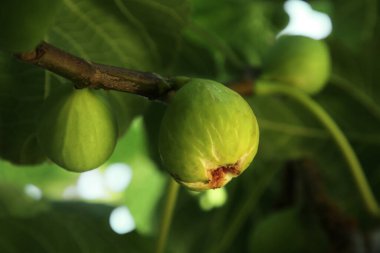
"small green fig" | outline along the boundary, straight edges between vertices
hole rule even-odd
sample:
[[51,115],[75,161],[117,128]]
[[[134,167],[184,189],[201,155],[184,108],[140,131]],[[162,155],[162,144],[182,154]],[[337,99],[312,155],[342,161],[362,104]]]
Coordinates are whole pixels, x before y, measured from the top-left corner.
[[158,129],[160,128],[161,122],[167,108],[165,104],[161,103],[152,103],[148,107],[144,113],[143,118],[143,122],[146,134],[147,140],[150,144],[148,147],[148,153],[151,159],[157,164],[161,164],[161,160],[160,155],[158,149],[159,133]]
[[328,252],[328,242],[327,237],[317,219],[309,214],[303,213],[298,209],[293,207],[282,210],[268,216],[258,222],[251,234],[251,239],[249,242],[249,252],[272,253],[284,252],[289,253],[313,253]]
[[250,106],[240,95],[223,85],[213,81],[201,79],[190,79],[175,95],[169,105],[162,120],[159,136],[159,151],[164,166],[177,182],[193,190],[203,190],[222,187],[232,179],[240,174],[249,166],[257,151],[259,139],[259,130],[256,118]]
[[118,132],[116,120],[106,99],[94,91],[88,89],[76,90],[71,89],[62,91],[49,97],[44,104],[44,110],[37,129],[37,136],[40,144],[48,157],[58,165],[68,170],[76,172],[81,172],[96,168],[102,164],[109,158],[113,151],[116,143]]
[[279,81],[285,84],[297,87],[310,94],[316,94],[324,87],[328,80],[331,70],[331,61],[329,51],[325,42],[302,36],[293,36],[287,35],[279,38],[275,43],[266,56],[263,61],[263,74],[262,79],[265,80]]
[[7,129],[7,134],[11,134],[12,140],[9,138],[2,137],[0,132],[0,139],[3,141],[0,144],[0,157],[13,163],[19,165],[26,165],[28,166],[40,164],[46,160],[46,155],[41,149],[36,138],[36,134],[31,131],[21,126],[13,126],[12,125],[13,129]]

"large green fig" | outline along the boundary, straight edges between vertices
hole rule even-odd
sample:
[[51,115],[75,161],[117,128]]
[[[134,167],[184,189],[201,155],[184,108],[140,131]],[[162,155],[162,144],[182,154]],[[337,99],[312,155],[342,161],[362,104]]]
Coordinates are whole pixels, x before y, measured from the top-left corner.
[[19,52],[33,49],[41,40],[43,40],[45,35],[52,24],[57,14],[61,0],[1,0],[0,17],[0,49],[13,52]]
[[176,94],[168,107],[162,120],[159,136],[159,151],[164,166],[178,182],[193,190],[202,190],[221,187],[244,171],[252,161],[257,151],[259,138],[259,131],[257,121],[251,108],[240,95],[223,85],[213,81],[200,79],[190,79]]
[[44,110],[40,120],[37,132],[38,139],[47,156],[58,165],[70,171],[80,172],[92,169],[101,165],[109,158],[113,151],[116,143],[118,132],[116,120],[106,99],[98,94],[94,91],[88,89],[76,90],[71,89],[61,91],[57,94],[50,96],[44,105]]
[[277,81],[293,86],[297,87],[310,94],[314,94],[320,91],[327,82],[331,71],[331,61],[329,51],[327,45],[322,41],[302,36],[289,36],[281,36],[270,50],[264,59],[263,64],[263,75],[261,79]]
[[300,212],[299,209],[292,207],[280,211],[268,216],[259,222],[252,232],[250,241],[249,242],[249,252],[270,253],[276,253],[280,252],[289,253],[313,253],[328,252],[328,242],[327,237],[315,217]]

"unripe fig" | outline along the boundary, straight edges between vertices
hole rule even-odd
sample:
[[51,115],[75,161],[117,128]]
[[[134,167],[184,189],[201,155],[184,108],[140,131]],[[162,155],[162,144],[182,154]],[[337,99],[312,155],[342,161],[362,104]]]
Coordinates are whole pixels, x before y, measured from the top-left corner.
[[96,168],[105,162],[111,155],[115,147],[118,133],[117,124],[110,107],[106,100],[94,91],[88,89],[76,90],[62,90],[57,94],[50,96],[44,104],[44,110],[40,120],[37,132],[38,140],[46,154],[50,159],[60,166],[71,171],[80,172]]
[[317,219],[309,214],[301,213],[299,209],[292,207],[276,212],[261,220],[255,227],[251,234],[251,239],[249,242],[249,252],[272,253],[284,252],[289,253],[313,253],[328,252],[328,242],[327,237]]
[[162,120],[159,136],[159,151],[164,166],[173,177],[180,183],[193,190],[202,190],[222,187],[233,178],[242,173],[249,165],[257,152],[259,137],[259,131],[256,117],[248,104],[240,95],[223,85],[213,81],[201,79],[190,79],[175,95],[168,107]]
[[302,36],[291,36],[287,35],[281,37],[277,40],[264,59],[263,64],[263,74],[262,79],[267,80],[278,81],[288,85],[297,87],[310,94],[314,94],[320,91],[326,84],[330,75],[331,69],[331,61],[329,51],[327,45],[322,41]]
[[31,133],[29,129],[23,129],[23,127],[17,126],[13,126],[14,132],[10,130],[10,133],[17,133],[11,136],[13,141],[8,140],[8,138],[1,138],[1,132],[0,134],[0,138],[3,142],[0,145],[0,157],[18,165],[36,165],[41,163],[46,160],[46,155],[41,149],[37,141],[35,133]]
[[[151,159],[157,164],[161,164],[161,160],[158,149],[159,133],[158,129],[160,128],[161,122],[166,110],[167,106],[162,103],[152,103],[147,109],[144,113],[143,118],[143,122],[145,130],[148,143],[149,143],[148,148],[148,153]],[[159,165],[160,169],[163,167]]]

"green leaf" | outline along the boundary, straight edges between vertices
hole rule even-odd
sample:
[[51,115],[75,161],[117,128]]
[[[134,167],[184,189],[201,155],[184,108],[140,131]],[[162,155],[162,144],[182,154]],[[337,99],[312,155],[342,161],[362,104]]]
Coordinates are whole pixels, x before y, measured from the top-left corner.
[[378,3],[374,0],[365,1],[357,0],[352,0],[346,1],[340,0],[338,1],[331,1],[333,5],[331,16],[333,24],[333,31],[332,36],[339,41],[352,50],[356,51],[361,49],[366,41],[371,38],[375,31],[377,19],[378,19],[377,7]]
[[18,164],[31,163],[38,163],[44,160],[44,155],[36,144],[35,135],[35,125],[40,107],[44,98],[46,80],[43,72],[36,68],[28,65],[19,63],[10,55],[4,53],[0,53],[0,140],[0,156],[13,162]]
[[49,41],[84,58],[97,62],[142,70],[162,69],[163,65],[170,63],[176,52],[174,45],[179,39],[180,32],[186,21],[188,7],[186,1],[170,1],[164,0],[152,2],[148,1],[132,1],[116,0],[112,1],[102,0],[91,1],[85,0],[76,1],[64,0],[64,7],[61,11],[59,20],[49,35]]
[[32,0],[28,1],[16,0],[3,0],[1,4],[2,6],[0,10],[0,49],[5,51],[16,52],[31,50],[44,39],[44,37],[52,24],[53,24],[61,3],[61,0]]
[[[48,202],[45,208],[35,212],[28,216],[20,216],[13,213],[1,212],[0,219],[0,251],[9,253],[30,252],[43,252],[50,253],[71,252],[75,253],[90,252],[103,252],[107,251],[114,252],[148,252],[151,248],[151,241],[144,238],[135,232],[124,235],[116,234],[111,228],[109,224],[109,218],[111,213],[114,208],[110,206],[98,204],[88,204],[76,202]],[[39,202],[29,203],[29,208],[35,206],[42,205]],[[3,204],[8,200],[1,198],[0,203]],[[15,199],[21,197],[14,194]],[[23,238],[22,243],[20,243],[20,238]]]
[[[132,180],[130,185],[125,192],[122,200],[128,207],[130,209],[135,221],[137,229],[141,234],[152,234],[155,227],[154,218],[156,218],[156,207],[164,192],[164,187],[168,177],[159,170],[157,166],[148,156],[148,146],[146,134],[144,130],[143,123],[141,118],[137,118],[132,124],[130,129],[127,133],[118,143],[114,153],[109,162],[122,162],[127,164],[132,168],[133,174]],[[136,197],[137,196],[143,196],[143,199]]]
[[[226,43],[223,47],[229,47],[245,64],[258,65],[261,63],[261,57],[269,45],[274,42],[277,32],[287,24],[287,16],[283,9],[283,1],[277,1],[266,2],[262,1],[249,1],[241,0],[238,5],[235,1],[225,1],[222,3],[219,1],[194,1],[194,23],[202,28],[213,37],[218,37],[220,41],[216,39],[210,39],[199,34],[200,38],[206,39],[210,48],[221,46],[220,44]],[[229,54],[223,54],[225,58]],[[223,48],[218,49],[223,51]]]

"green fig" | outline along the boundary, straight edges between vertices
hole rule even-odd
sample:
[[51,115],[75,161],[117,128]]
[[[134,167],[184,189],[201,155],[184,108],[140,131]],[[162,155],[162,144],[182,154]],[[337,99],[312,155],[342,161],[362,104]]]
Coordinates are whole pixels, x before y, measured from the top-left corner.
[[54,21],[60,6],[62,0],[30,0],[26,1],[22,0],[1,0],[0,17],[0,49],[13,52],[18,52],[27,51],[32,49],[43,40],[46,33]]
[[49,97],[44,105],[44,110],[37,129],[37,136],[42,148],[50,159],[60,166],[68,170],[76,172],[81,172],[96,168],[102,164],[109,158],[113,151],[116,143],[118,132],[116,120],[107,101],[95,91],[87,89],[75,90],[71,89],[62,91]]
[[302,36],[293,36],[287,35],[279,38],[275,43],[266,56],[263,61],[263,74],[262,79],[265,80],[278,81],[301,89],[309,94],[316,94],[325,86],[329,78],[331,71],[331,61],[329,51],[325,42]]
[[10,140],[10,138],[1,138],[1,132],[0,134],[0,138],[3,142],[0,145],[0,157],[11,162],[11,163],[19,165],[26,165],[28,166],[40,164],[46,160],[46,156],[39,146],[37,141],[36,134],[28,129],[22,126],[12,126],[12,129],[8,128],[6,133],[11,135],[13,141]]
[[159,151],[164,166],[173,177],[181,184],[193,190],[203,190],[222,187],[232,179],[240,174],[249,166],[257,151],[259,139],[259,132],[257,120],[250,106],[240,95],[223,85],[210,80],[198,79],[190,79],[175,95],[169,105],[162,120],[159,136]]
[[251,234],[251,239],[249,242],[249,252],[272,253],[284,252],[289,253],[313,253],[328,252],[328,242],[327,237],[318,221],[313,217],[308,214],[301,213],[297,208],[292,207],[280,211],[266,217],[257,224]]
[[[162,119],[165,113],[166,105],[162,103],[152,103],[147,109],[144,114],[143,121],[144,126],[148,143],[149,143],[148,148],[148,153],[150,157],[157,165],[161,165],[161,159],[159,154],[158,147],[159,131],[157,131],[160,127]],[[159,166],[161,170],[161,168],[163,167]]]

